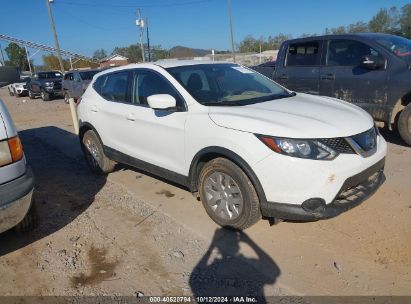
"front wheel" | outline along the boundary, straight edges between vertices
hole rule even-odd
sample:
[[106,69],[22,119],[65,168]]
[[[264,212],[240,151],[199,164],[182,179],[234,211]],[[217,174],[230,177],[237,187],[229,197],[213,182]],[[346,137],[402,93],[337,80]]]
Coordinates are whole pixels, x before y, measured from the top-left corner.
[[38,215],[36,205],[34,200],[33,198],[32,204],[28,212],[24,218],[15,228],[16,231],[21,232],[27,232],[33,230],[36,226],[38,222]]
[[35,97],[34,93],[30,90],[28,90],[28,94],[30,99],[35,99]]
[[216,158],[205,165],[200,172],[199,181],[199,192],[201,200],[206,211],[213,221],[222,226],[242,230],[251,226],[261,219],[260,202],[254,186],[248,177],[241,168],[229,160],[224,158]]
[[50,101],[50,94],[43,90],[41,92],[41,99],[44,101]]
[[68,92],[66,91],[64,94],[64,100],[66,104],[69,104],[69,99],[70,97]]
[[101,142],[96,134],[93,130],[89,130],[85,132],[81,141],[83,153],[86,159],[88,165],[92,172],[101,175],[108,174],[114,170],[115,162],[109,159],[105,154]]
[[411,103],[404,108],[400,114],[398,121],[398,130],[402,139],[409,145],[411,146]]

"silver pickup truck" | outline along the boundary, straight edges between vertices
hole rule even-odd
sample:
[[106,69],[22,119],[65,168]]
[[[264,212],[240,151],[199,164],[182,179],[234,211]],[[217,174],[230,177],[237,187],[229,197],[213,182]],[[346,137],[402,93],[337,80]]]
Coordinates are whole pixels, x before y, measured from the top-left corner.
[[26,230],[32,227],[35,222],[36,217],[35,208],[33,202],[34,177],[31,168],[27,165],[26,160],[20,140],[15,126],[7,109],[1,99],[0,101],[0,233],[15,227],[19,230]]

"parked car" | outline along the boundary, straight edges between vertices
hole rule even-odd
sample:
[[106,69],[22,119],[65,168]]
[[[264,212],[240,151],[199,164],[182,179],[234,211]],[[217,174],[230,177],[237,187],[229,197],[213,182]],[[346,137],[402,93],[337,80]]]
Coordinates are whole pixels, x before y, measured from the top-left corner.
[[36,215],[35,206],[33,202],[34,176],[31,169],[27,164],[19,137],[10,115],[1,99],[0,101],[0,233],[15,227],[19,230],[24,230],[32,228],[35,223]]
[[9,95],[19,97],[27,94],[28,93],[27,86],[27,82],[31,81],[30,80],[30,76],[21,75],[20,77],[20,81],[9,85],[8,86]]
[[79,133],[81,145],[89,167],[94,173],[105,174],[113,171],[116,162],[128,164],[185,186],[200,198],[207,213],[219,225],[245,229],[262,218],[296,220],[315,220],[333,217],[359,204],[377,190],[384,180],[383,171],[387,146],[369,114],[357,106],[329,97],[321,97],[288,91],[271,80],[252,70],[232,63],[216,63],[192,61],[167,61],[125,66],[102,72],[95,77],[78,103]]
[[64,92],[64,98],[66,103],[68,103],[70,97],[76,100],[81,97],[84,92],[95,74],[102,70],[96,69],[92,70],[79,70],[67,72],[64,76],[64,79],[62,85]]
[[275,69],[276,61],[267,61],[267,62],[260,64],[259,65],[250,67],[252,69],[272,79],[273,79]]
[[407,144],[411,145],[411,84],[409,80],[411,76],[411,40],[388,34],[364,33],[358,34],[330,35],[289,40],[284,42],[280,48],[278,55],[273,79],[289,89],[294,91],[318,95],[335,97],[349,102],[361,107],[371,114],[376,121],[384,122],[391,129],[397,128],[401,136]]
[[44,72],[38,72],[33,74],[31,80],[27,83],[29,98],[33,99],[40,95],[43,101],[47,101],[51,100],[54,96],[63,96],[62,83],[62,74],[58,71],[46,71]]

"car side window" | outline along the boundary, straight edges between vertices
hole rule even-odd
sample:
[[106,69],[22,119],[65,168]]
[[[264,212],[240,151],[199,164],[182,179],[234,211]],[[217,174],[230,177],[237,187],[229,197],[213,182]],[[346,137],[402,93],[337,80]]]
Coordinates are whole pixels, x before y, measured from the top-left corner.
[[81,81],[81,79],[79,73],[73,73],[71,81],[72,80],[77,81]]
[[124,71],[120,72],[104,75],[98,79],[99,83],[97,84],[98,90],[96,90],[101,96],[107,100],[111,101],[120,102],[129,102],[128,93],[128,87],[129,71]]
[[320,59],[319,45],[319,41],[310,41],[308,42],[296,43],[290,44],[288,48],[286,62],[286,66],[312,66],[319,65]]
[[184,102],[181,96],[168,80],[159,74],[153,71],[145,70],[135,70],[132,85],[132,91],[131,95],[132,103],[138,105],[144,106],[148,106],[147,98],[152,95],[159,94],[168,94],[174,97],[176,100],[177,107],[184,107]]
[[357,66],[361,63],[364,56],[371,55],[383,58],[378,52],[371,47],[361,42],[353,40],[336,39],[334,40],[330,40],[328,41],[326,61],[326,65],[331,66]]

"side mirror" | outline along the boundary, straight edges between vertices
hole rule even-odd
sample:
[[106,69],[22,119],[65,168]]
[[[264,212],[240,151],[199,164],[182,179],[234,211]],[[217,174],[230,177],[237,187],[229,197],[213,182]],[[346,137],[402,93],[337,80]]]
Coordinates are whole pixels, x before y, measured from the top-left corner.
[[172,96],[168,94],[156,94],[147,97],[147,101],[149,105],[152,109],[159,110],[163,110],[173,108],[177,107],[176,106],[176,99]]
[[380,68],[384,67],[385,63],[380,57],[371,55],[367,55],[369,56],[364,56],[361,61],[360,66],[361,67],[365,69],[372,70],[380,69]]

